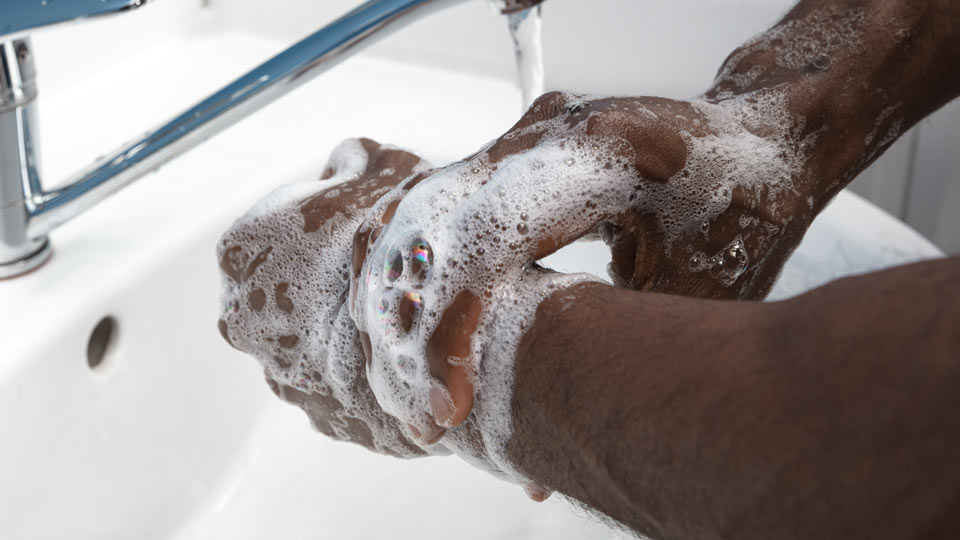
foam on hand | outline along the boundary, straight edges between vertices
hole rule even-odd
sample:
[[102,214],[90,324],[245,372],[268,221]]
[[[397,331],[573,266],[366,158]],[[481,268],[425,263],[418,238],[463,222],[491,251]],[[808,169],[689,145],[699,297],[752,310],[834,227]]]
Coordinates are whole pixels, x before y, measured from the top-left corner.
[[[366,229],[378,231],[365,247],[363,265],[351,286],[351,314],[361,333],[369,337],[371,356],[366,375],[381,406],[420,435],[432,429],[438,394],[454,407],[454,399],[436,375],[437,366],[431,364],[431,342],[451,306],[474,317],[468,349],[445,354],[439,361],[466,369],[476,397],[467,429],[448,430],[441,443],[473,462],[522,483],[530,483],[512,465],[504,449],[513,432],[511,411],[514,364],[519,341],[532,326],[537,306],[553,292],[597,277],[584,274],[567,275],[550,272],[534,264],[542,257],[630,209],[655,215],[665,239],[664,252],[681,249],[690,254],[690,272],[708,271],[723,286],[733,286],[750,264],[741,238],[757,225],[748,219],[719,254],[703,254],[678,244],[693,227],[705,234],[711,222],[728,209],[734,189],[763,190],[773,195],[793,188],[792,179],[802,165],[802,158],[788,142],[793,128],[782,94],[772,92],[753,96],[750,103],[730,101],[718,105],[701,99],[693,104],[706,123],[707,133],[683,134],[688,153],[685,168],[667,182],[642,182],[634,168],[635,153],[621,140],[586,135],[587,120],[570,127],[563,114],[509,133],[507,139],[536,135],[539,141],[531,148],[493,161],[492,144],[470,159],[437,171],[407,192],[402,186],[379,202]],[[780,133],[757,136],[743,126],[779,126]],[[477,430],[484,446],[481,457],[474,455]],[[570,110],[578,110],[579,96],[566,95]]]
[[[394,187],[389,178],[376,177],[358,181],[366,169],[374,151],[362,142],[351,138],[334,149],[322,181],[305,181],[281,187],[264,198],[233,224],[218,243],[218,255],[223,276],[220,330],[227,342],[259,359],[271,389],[283,398],[302,407],[319,430],[338,439],[351,440],[389,454],[408,457],[422,455],[424,450],[408,439],[396,420],[374,406],[374,400],[363,380],[363,355],[356,328],[344,303],[348,289],[352,234],[363,219],[363,209]],[[409,172],[423,171],[430,166],[421,160]],[[444,453],[442,447],[432,453]],[[349,201],[338,206],[337,200]]]
[[[800,70],[854,44],[865,14],[856,10],[838,14],[828,10],[782,26],[755,39],[733,55],[719,75],[712,94],[650,110],[643,99],[620,98],[614,105],[656,123],[679,119],[685,161],[671,178],[642,178],[636,167],[637,152],[626,139],[586,133],[595,113],[584,96],[565,94],[537,101],[532,108],[563,106],[540,121],[522,125],[468,159],[427,174],[427,163],[384,166],[376,176],[366,178],[374,154],[362,141],[346,140],[333,154],[323,182],[306,182],[281,188],[256,205],[225,234],[218,249],[224,278],[222,333],[232,344],[258,357],[275,392],[305,408],[321,431],[401,456],[455,452],[471,463],[526,486],[539,499],[547,492],[524,478],[505,451],[511,437],[515,363],[519,342],[533,325],[537,308],[552,293],[597,277],[586,274],[559,274],[537,265],[537,261],[571,241],[598,231],[610,241],[610,224],[628,211],[652,217],[662,238],[662,255],[688,257],[684,270],[740,292],[748,285],[742,275],[764,262],[762,256],[793,218],[776,205],[800,192],[796,183],[820,132],[804,134],[805,118],[790,114],[785,89],[762,84],[770,69]],[[730,208],[735,192],[743,194],[764,211],[734,216],[734,226],[710,228]],[[897,128],[894,107],[881,118],[865,144],[887,145]],[[775,65],[738,70],[739,61],[767,48],[775,53]],[[465,412],[455,396],[467,392],[470,413],[463,423],[451,420]],[[690,240],[707,238],[721,250],[707,254]],[[500,144],[525,140],[518,151],[502,151]]]

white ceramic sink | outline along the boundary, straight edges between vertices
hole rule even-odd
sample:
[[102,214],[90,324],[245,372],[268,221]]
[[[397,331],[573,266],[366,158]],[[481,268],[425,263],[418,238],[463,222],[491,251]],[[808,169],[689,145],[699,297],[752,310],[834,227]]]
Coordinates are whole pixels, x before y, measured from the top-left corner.
[[[451,457],[400,462],[314,434],[302,412],[274,398],[262,380],[259,364],[224,345],[216,329],[219,283],[213,249],[218,235],[259,196],[278,184],[317,176],[329,151],[344,137],[363,135],[423,150],[437,164],[467,154],[511,125],[518,115],[518,92],[507,82],[357,57],[135,185],[53,234],[55,257],[34,274],[0,283],[0,539],[107,539],[522,538],[611,538],[619,535],[558,498],[539,505],[528,501],[519,488],[501,483]],[[138,55],[138,61],[100,66],[95,77],[41,102],[46,172],[56,178],[187,104],[283,46],[237,34],[172,39]],[[844,193],[825,211],[789,263],[774,295],[781,298],[846,274],[938,255],[939,251],[915,233],[854,195]],[[581,242],[548,261],[559,269],[604,271],[606,256],[601,247]],[[90,367],[86,348],[95,325],[109,315],[116,325],[101,364]],[[115,117],[79,105],[97,102],[108,94]]]

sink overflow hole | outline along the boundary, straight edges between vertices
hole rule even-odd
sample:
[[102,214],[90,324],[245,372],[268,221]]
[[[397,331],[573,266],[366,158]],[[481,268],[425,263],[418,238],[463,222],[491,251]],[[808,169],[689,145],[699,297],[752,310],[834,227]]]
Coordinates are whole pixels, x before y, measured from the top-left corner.
[[113,317],[107,316],[100,320],[92,332],[87,345],[87,361],[90,368],[95,369],[102,367],[102,364],[116,341],[117,323]]

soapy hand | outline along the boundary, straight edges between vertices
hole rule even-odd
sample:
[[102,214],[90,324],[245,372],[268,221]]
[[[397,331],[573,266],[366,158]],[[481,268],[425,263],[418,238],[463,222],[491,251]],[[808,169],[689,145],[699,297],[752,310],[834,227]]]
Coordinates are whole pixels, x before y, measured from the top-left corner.
[[368,379],[380,406],[406,424],[415,436],[429,432],[454,451],[519,480],[503,450],[511,429],[509,422],[513,358],[540,302],[553,292],[593,278],[585,275],[561,275],[540,267],[536,261],[579,238],[598,233],[614,251],[610,272],[620,286],[712,298],[759,298],[766,294],[799,235],[788,226],[798,211],[794,180],[801,174],[805,156],[793,142],[790,123],[776,93],[753,95],[750,101],[690,102],[653,98],[587,98],[554,92],[540,98],[510,131],[467,160],[417,176],[384,197],[368,212],[354,239],[350,311],[365,344]]
[[[381,196],[410,175],[428,169],[429,165],[413,154],[363,139],[345,141],[334,151],[320,181],[310,181],[284,186],[265,198],[232,226],[218,244],[218,256],[223,276],[221,334],[233,346],[256,357],[262,363],[269,387],[280,397],[302,407],[318,430],[337,439],[352,441],[383,453],[409,457],[426,454],[424,447],[409,438],[407,429],[395,418],[383,412],[367,384],[359,335],[345,308],[351,255],[350,240],[358,225]],[[446,453],[441,446],[431,452]]]
[[[470,159],[498,177],[505,168],[513,178],[502,183],[523,183],[530,196],[521,205],[551,209],[545,220],[532,228],[527,240],[537,245],[531,255],[536,260],[584,235],[598,233],[612,249],[611,276],[620,286],[706,298],[758,299],[767,295],[784,261],[804,232],[790,227],[795,217],[812,211],[796,190],[809,141],[795,141],[795,126],[784,109],[783,96],[775,92],[759,92],[747,99],[681,101],[652,97],[587,98],[556,92],[541,97],[514,127],[490,146]],[[517,174],[515,162],[527,163],[550,170]],[[558,202],[536,200],[537,195],[555,197]]]
[[535,262],[582,236],[599,234],[613,249],[612,278],[625,287],[718,298],[762,298],[792,247],[788,226],[797,208],[792,187],[804,158],[790,141],[790,124],[776,115],[778,95],[754,97],[752,102],[688,102],[654,98],[591,98],[553,92],[540,98],[512,129],[470,158],[436,171],[408,152],[384,148],[370,140],[348,141],[335,151],[321,181],[282,187],[239,220],[218,246],[224,281],[224,316],[219,326],[228,342],[260,359],[274,392],[303,407],[321,432],[387,453],[408,456],[454,451],[477,465],[517,478],[502,450],[509,436],[513,357],[539,303],[550,293],[594,277],[555,274]]
[[[371,141],[347,141],[333,155],[323,183],[311,182],[281,189],[239,220],[218,246],[225,282],[221,331],[228,342],[260,359],[274,392],[304,408],[320,431],[391,455],[410,456],[455,452],[471,463],[525,485],[532,498],[543,499],[549,494],[533,477],[628,523],[645,521],[646,494],[653,493],[654,518],[667,507],[660,500],[680,468],[680,480],[702,479],[702,425],[690,431],[686,467],[674,467],[673,422],[662,422],[670,465],[665,476],[632,474],[633,484],[610,482],[612,470],[595,461],[617,447],[634,449],[659,426],[644,423],[625,447],[610,422],[624,415],[590,414],[592,402],[623,412],[637,394],[616,387],[614,399],[580,388],[580,402],[569,398],[582,379],[593,379],[593,388],[608,389],[612,375],[589,361],[618,356],[626,370],[647,341],[633,338],[594,354],[606,337],[659,332],[661,347],[630,378],[676,381],[676,370],[657,371],[664,341],[693,336],[721,321],[742,321],[742,308],[699,326],[697,305],[681,315],[656,309],[644,319],[609,312],[620,294],[614,287],[570,287],[592,276],[555,274],[536,262],[584,235],[601,237],[612,249],[611,277],[621,287],[710,298],[760,299],[769,291],[781,267],[816,214],[843,185],[896,139],[901,127],[922,118],[901,115],[884,92],[849,93],[850,71],[836,71],[838,86],[810,84],[833,65],[861,65],[862,51],[847,44],[851,57],[830,56],[863,14],[849,20],[787,24],[732,55],[710,92],[688,101],[646,97],[591,98],[554,92],[541,97],[512,129],[472,157],[435,171],[411,154],[383,148]],[[542,335],[565,312],[572,314],[550,339],[521,344],[541,303],[556,316],[535,321]],[[695,414],[742,389],[721,383],[717,400],[698,388],[684,410]],[[518,411],[548,410],[549,416],[517,421],[548,427],[557,437],[524,427],[513,433],[514,404]],[[681,489],[675,523],[687,523],[706,499],[691,502]],[[550,346],[577,332],[591,333],[585,350]],[[560,454],[579,455],[586,470],[555,469]],[[539,376],[518,379],[518,401],[514,401],[514,366],[519,354],[524,360],[516,365]],[[712,454],[721,460],[715,486],[728,481],[727,453]],[[864,115],[845,114],[846,99],[869,104]],[[632,294],[634,307],[670,297]],[[739,505],[728,513],[710,510],[709,519],[744,515]],[[829,36],[832,49],[807,50],[821,36]],[[520,455],[540,467],[523,474]],[[890,89],[901,88],[903,77],[892,71]],[[583,378],[552,378],[551,370]],[[589,294],[594,308],[583,311],[584,297]],[[914,41],[928,31],[901,34]],[[608,483],[609,498],[594,495]],[[583,438],[599,444],[590,454]],[[780,462],[769,478],[783,476]],[[778,43],[796,44],[778,52]],[[710,360],[720,366],[728,355]],[[677,332],[692,323],[692,332]]]

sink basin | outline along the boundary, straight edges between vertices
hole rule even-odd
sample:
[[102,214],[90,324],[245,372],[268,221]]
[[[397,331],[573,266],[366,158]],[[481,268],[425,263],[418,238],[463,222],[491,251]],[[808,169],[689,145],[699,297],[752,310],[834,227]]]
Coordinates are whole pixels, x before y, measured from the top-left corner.
[[[527,500],[520,488],[495,480],[453,458],[398,461],[316,435],[302,412],[275,399],[263,382],[259,364],[225,345],[216,331],[219,284],[213,249],[220,232],[259,197],[281,183],[317,177],[330,150],[344,137],[362,135],[423,150],[437,164],[465,155],[514,123],[519,94],[509,82],[360,57],[346,63],[124,191],[54,233],[52,261],[30,275],[0,283],[0,537],[16,539],[196,539],[405,538],[616,538],[623,535],[557,497],[538,505]],[[94,77],[41,103],[46,171],[57,177],[189,103],[280,48],[283,44],[239,34],[181,36],[139,53],[138,61],[102,66]],[[772,298],[791,296],[839,276],[941,255],[928,241],[857,196],[843,192],[821,216],[786,267]],[[578,243],[546,261],[557,269],[603,272],[609,255],[597,244]],[[111,95],[111,114],[78,106]]]

